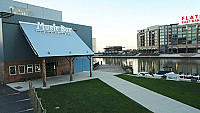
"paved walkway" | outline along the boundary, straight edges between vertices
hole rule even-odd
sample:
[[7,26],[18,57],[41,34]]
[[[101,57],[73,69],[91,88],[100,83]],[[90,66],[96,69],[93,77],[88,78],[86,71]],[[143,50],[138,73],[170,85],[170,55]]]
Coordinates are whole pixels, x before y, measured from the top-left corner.
[[[98,78],[102,76],[111,76],[116,75],[121,73],[107,72],[97,71],[99,70],[95,71],[93,71],[93,76],[91,77],[89,77],[90,73],[88,71],[84,72],[77,73],[73,74],[73,81],[70,81],[70,79],[69,75],[61,75],[57,76],[47,77],[47,88],[51,86],[53,86],[63,84],[76,82],[86,80]],[[25,81],[27,82],[19,82],[11,83],[7,84],[7,85],[16,90],[20,91],[24,91],[28,90],[29,86],[29,81]],[[33,80],[31,81],[33,85],[33,87],[37,88],[41,88],[43,85],[43,83],[42,79],[36,79],[38,80]]]
[[139,86],[124,80],[114,76],[108,76],[106,77],[99,77],[100,81],[101,80],[107,84],[125,95],[138,103],[142,105],[153,112],[160,113],[200,113],[200,110],[197,109],[182,103],[167,97],[154,92]]
[[[110,86],[117,90],[131,99],[142,105],[153,112],[160,113],[200,113],[200,110],[197,109],[177,101],[149,90],[129,82],[114,76],[112,75],[120,74],[112,71],[118,70],[121,67],[116,66],[116,69],[112,66],[111,67],[112,72],[111,72],[106,72],[106,70],[110,70],[99,66],[99,70],[93,71],[93,77],[89,77],[89,72],[85,72],[77,73],[73,75],[73,81],[69,81],[69,76],[64,75],[53,77],[47,78],[47,86],[50,86],[62,84],[75,82],[85,80],[91,79],[98,78]],[[29,89],[28,88],[28,82],[17,82],[19,83],[15,83],[7,84],[11,87],[14,88],[19,86],[23,88],[17,90],[22,91]],[[33,85],[37,88],[41,87],[42,85],[42,80],[40,79],[32,81]],[[107,68],[109,68],[109,65],[107,65]]]

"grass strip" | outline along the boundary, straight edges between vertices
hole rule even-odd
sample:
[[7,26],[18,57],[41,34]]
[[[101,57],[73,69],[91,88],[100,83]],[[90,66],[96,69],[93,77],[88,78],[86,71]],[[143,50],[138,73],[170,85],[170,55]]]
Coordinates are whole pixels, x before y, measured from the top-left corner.
[[200,84],[196,83],[186,82],[176,81],[162,80],[158,79],[154,79],[139,77],[130,76],[121,74],[122,75],[117,75],[117,77],[121,78],[128,81],[143,87],[153,91],[171,98],[176,100],[194,107],[198,109],[200,109]]
[[[47,111],[49,113],[72,113],[76,112],[89,113],[97,113],[95,112],[104,113],[113,113],[111,112],[120,113],[130,113],[134,112],[143,113],[152,112],[150,111],[134,101],[130,99],[116,90],[106,84],[98,79],[92,79],[94,80],[90,80],[73,83],[66,84],[50,87],[52,88],[44,90],[40,89],[37,89],[38,94],[42,99],[42,103],[44,107]],[[55,107],[60,107],[60,109],[56,109]]]

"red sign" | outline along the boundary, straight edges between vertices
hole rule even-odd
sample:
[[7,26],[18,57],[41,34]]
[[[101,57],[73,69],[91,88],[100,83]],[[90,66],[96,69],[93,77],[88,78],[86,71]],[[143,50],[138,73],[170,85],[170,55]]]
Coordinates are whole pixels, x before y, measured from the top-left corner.
[[200,15],[196,14],[198,15],[185,16],[182,17],[182,24],[187,23],[199,22],[200,20]]

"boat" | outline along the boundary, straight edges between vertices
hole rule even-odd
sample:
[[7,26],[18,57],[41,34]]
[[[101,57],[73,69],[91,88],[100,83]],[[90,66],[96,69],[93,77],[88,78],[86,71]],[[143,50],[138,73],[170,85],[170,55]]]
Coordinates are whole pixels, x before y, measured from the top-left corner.
[[153,76],[158,77],[162,77],[164,74],[172,72],[170,71],[160,71],[155,74],[153,74]]
[[174,72],[170,72],[165,74],[167,77],[167,79],[177,79],[175,80],[179,79],[179,74],[175,74]]
[[189,71],[185,76],[186,79],[191,79],[193,76]]
[[147,72],[140,72],[139,71],[138,76],[142,76],[151,77],[153,76],[151,75]]
[[184,78],[185,76],[183,72],[179,72],[179,76],[180,78]]
[[200,77],[198,73],[195,73],[193,76],[193,78],[199,80]]

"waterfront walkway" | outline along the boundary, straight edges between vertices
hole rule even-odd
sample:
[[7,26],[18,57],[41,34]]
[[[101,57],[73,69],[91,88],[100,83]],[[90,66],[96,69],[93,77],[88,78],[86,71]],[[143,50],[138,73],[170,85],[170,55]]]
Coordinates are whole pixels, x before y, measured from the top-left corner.
[[[94,71],[93,72],[93,77],[89,77],[89,72],[85,72],[77,73],[73,75],[73,81],[69,81],[69,76],[64,75],[53,77],[48,77],[47,80],[47,85],[50,86],[62,84],[69,83],[86,80],[90,79],[99,78],[99,79],[118,91],[145,107],[153,112],[160,113],[200,113],[200,110],[177,101],[167,97],[154,92],[142,87],[124,80],[114,76],[113,75],[121,74],[113,71],[120,70],[121,67],[116,65],[117,66],[111,65],[111,69],[109,70],[109,65],[104,65],[99,67],[99,71],[98,69]],[[28,88],[28,82],[17,82],[19,83],[15,83],[7,84],[11,87],[14,88],[19,86],[23,88],[17,90],[21,91],[29,89]],[[42,80],[41,79],[32,81],[33,85],[33,86],[37,87],[37,88],[42,86]],[[108,68],[106,70],[105,66],[106,67]],[[110,71],[111,72],[106,72],[109,71]]]
[[108,76],[106,77],[100,77],[99,79],[101,80],[110,86],[117,90],[131,99],[142,105],[153,112],[160,113],[200,113],[200,110],[177,101],[167,97],[159,94],[147,89],[137,85],[124,80],[114,76]]

